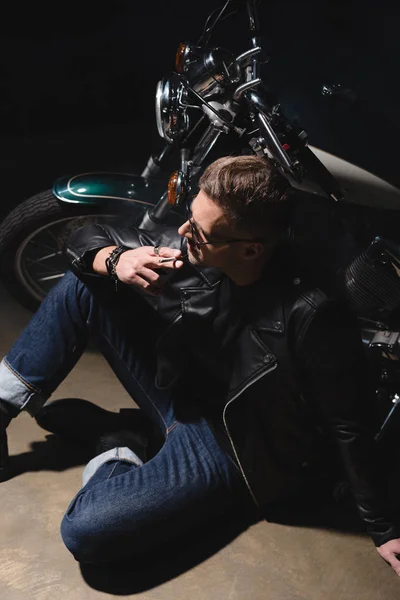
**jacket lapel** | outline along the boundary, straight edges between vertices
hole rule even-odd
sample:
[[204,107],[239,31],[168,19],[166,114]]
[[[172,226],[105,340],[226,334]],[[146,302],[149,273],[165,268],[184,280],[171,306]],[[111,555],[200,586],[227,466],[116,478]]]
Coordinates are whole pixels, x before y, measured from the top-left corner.
[[212,320],[216,310],[220,277],[220,273],[214,269],[199,269],[189,266],[184,268],[189,270],[187,275],[182,282],[183,273],[179,271],[179,277],[176,283],[171,279],[164,293],[160,299],[159,312],[169,323],[166,329],[160,337],[157,346],[157,364],[156,385],[160,388],[167,388],[174,384],[181,372],[187,358],[186,344],[191,331]]

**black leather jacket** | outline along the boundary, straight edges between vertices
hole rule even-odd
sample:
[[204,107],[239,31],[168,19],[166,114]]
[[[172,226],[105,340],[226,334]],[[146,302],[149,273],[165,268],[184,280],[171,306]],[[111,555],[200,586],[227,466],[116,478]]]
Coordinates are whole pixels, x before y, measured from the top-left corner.
[[[292,494],[318,464],[324,469],[322,443],[330,436],[339,449],[360,513],[376,545],[397,537],[399,533],[390,518],[379,477],[380,472],[373,437],[372,395],[368,383],[367,370],[359,334],[346,310],[314,284],[310,275],[290,251],[283,249],[272,258],[252,300],[252,304],[239,333],[223,416],[226,432],[251,495],[257,505],[264,506]],[[175,331],[177,326],[192,314],[206,321],[213,318],[213,309],[221,275],[218,270],[186,264],[170,277],[158,302],[157,312],[168,324],[158,342],[158,361],[157,384],[161,387],[171,385],[179,370],[179,352],[168,350],[176,344]],[[151,233],[133,228],[121,228],[108,225],[91,225],[77,230],[70,236],[65,249],[72,270],[79,276],[93,274],[92,264],[95,251],[107,246],[122,244],[132,248],[157,244],[179,249],[182,241],[175,229],[164,227]],[[148,302],[153,303],[154,299],[148,295]]]

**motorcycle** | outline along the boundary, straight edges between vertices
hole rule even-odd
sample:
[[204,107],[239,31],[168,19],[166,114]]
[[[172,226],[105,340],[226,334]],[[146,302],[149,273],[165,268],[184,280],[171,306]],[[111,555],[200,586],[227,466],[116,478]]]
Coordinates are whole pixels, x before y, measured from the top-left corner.
[[[400,190],[373,174],[308,144],[307,134],[298,123],[289,120],[271,91],[264,85],[261,74],[263,65],[267,60],[262,47],[256,0],[228,1],[212,12],[197,43],[182,42],[177,49],[174,71],[159,81],[156,91],[156,119],[158,132],[165,145],[160,152],[150,157],[141,175],[126,173],[83,173],[58,179],[52,189],[36,195],[16,207],[0,225],[0,273],[5,285],[19,302],[32,309],[36,308],[54,283],[62,277],[67,267],[62,255],[63,245],[72,230],[91,221],[99,222],[124,219],[124,223],[148,229],[164,224],[179,224],[184,221],[184,207],[202,170],[217,155],[245,153],[268,156],[305,199],[299,204],[290,236],[321,253],[327,266],[341,277],[344,291],[359,320],[362,337],[376,372],[376,385],[382,425],[377,435],[381,439],[390,428],[399,403],[400,363],[400,246],[396,239]],[[246,9],[249,34],[249,47],[237,56],[224,48],[211,44],[211,39],[218,25],[236,12]],[[168,177],[167,168],[171,161],[179,161],[178,168]],[[337,87],[326,86],[324,94],[337,94]]]

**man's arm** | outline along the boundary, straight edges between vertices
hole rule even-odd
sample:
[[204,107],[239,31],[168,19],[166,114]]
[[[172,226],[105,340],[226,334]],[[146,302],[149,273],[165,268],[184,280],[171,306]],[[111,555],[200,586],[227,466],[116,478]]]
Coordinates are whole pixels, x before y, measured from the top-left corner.
[[[94,274],[93,264],[96,253],[101,250],[122,245],[134,249],[146,246],[154,247],[156,245],[178,251],[181,247],[181,238],[177,232],[177,228],[163,225],[151,232],[134,227],[119,226],[112,224],[91,224],[75,230],[71,233],[64,247],[64,252],[70,264],[71,269],[78,275]],[[105,265],[97,265],[103,273]],[[162,268],[167,268],[168,263],[164,263]]]
[[[160,246],[157,256],[154,251],[154,245],[144,245],[154,241],[145,232],[134,228],[130,229],[119,228],[100,225],[91,225],[73,231],[65,247],[65,252],[72,270],[79,276],[89,274],[108,276],[106,260],[118,244],[131,248],[120,255],[115,271],[120,281],[125,284],[134,286],[142,291],[154,296],[159,295],[162,289],[162,285],[160,277],[160,269],[167,270],[172,270],[182,267],[183,262],[178,260],[181,255],[181,251],[167,246]],[[160,265],[159,257],[177,259]],[[167,243],[168,238],[164,238]]]
[[399,552],[400,546],[400,534],[391,517],[388,500],[386,496],[387,484],[384,480],[380,460],[379,450],[373,438],[378,425],[375,420],[374,399],[374,390],[369,375],[369,368],[358,329],[346,308],[332,301],[318,309],[296,354],[305,395],[312,404],[315,410],[330,427],[336,441],[355,497],[359,512],[379,552],[393,567],[400,575],[400,563],[390,549],[393,545]]

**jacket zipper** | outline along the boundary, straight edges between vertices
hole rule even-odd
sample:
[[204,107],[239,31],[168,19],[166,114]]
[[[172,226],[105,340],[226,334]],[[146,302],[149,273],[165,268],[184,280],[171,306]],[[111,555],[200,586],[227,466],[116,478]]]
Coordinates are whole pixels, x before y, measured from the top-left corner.
[[260,379],[273,371],[277,368],[278,364],[277,361],[273,366],[266,371],[261,374],[257,376],[249,382],[238,392],[229,400],[225,407],[223,411],[223,420],[224,424],[229,440],[242,475],[253,499],[253,500],[257,507],[259,507],[259,503],[254,495],[246,476],[243,468],[238,456],[234,443],[230,434],[229,429],[226,422],[226,411],[229,405],[240,396],[243,392]]
[[79,263],[80,261],[80,256],[74,252],[71,248],[67,247],[66,250],[67,254],[69,253],[73,258],[74,259],[72,264]]

